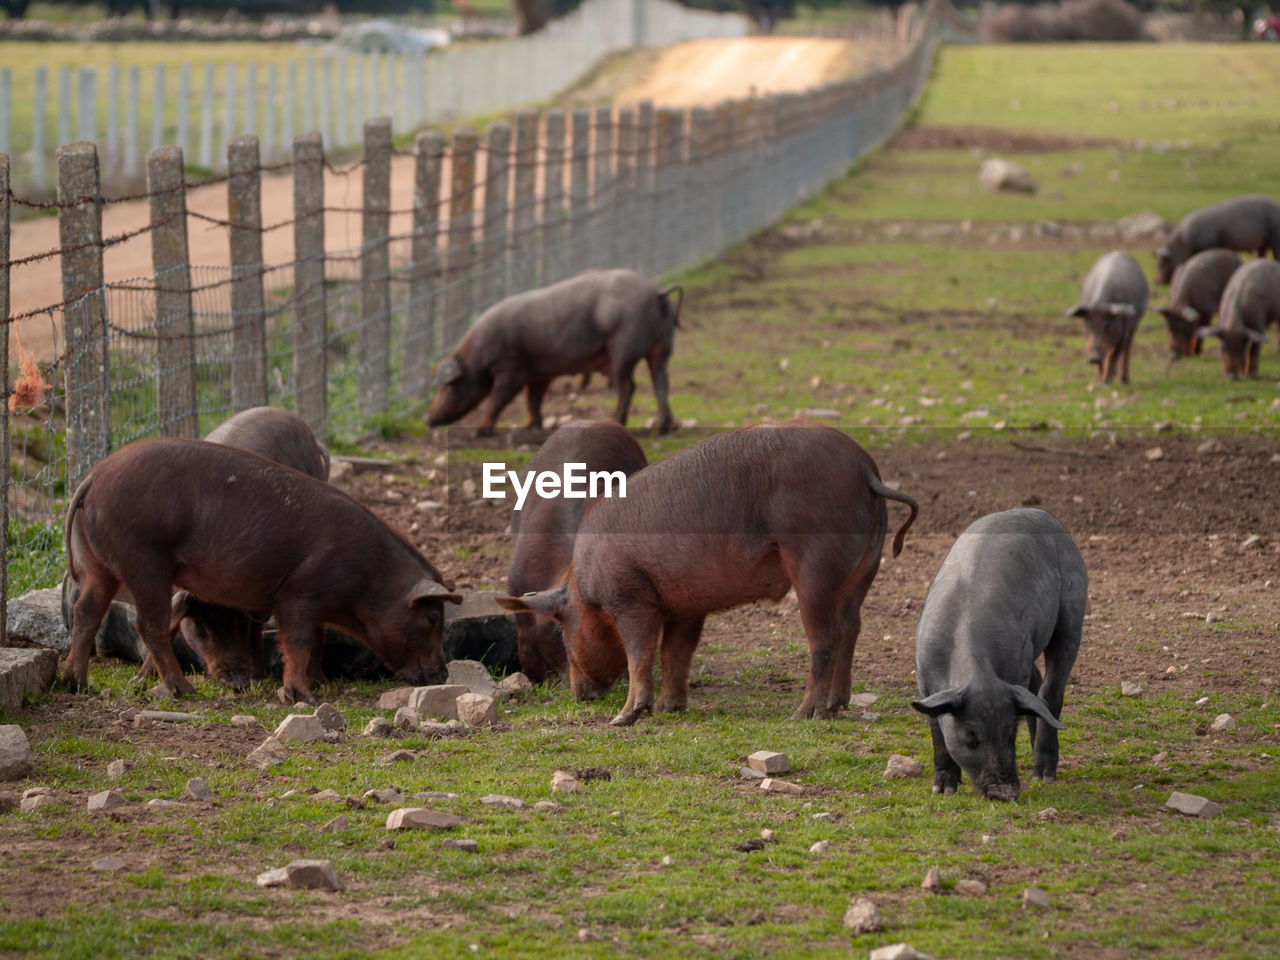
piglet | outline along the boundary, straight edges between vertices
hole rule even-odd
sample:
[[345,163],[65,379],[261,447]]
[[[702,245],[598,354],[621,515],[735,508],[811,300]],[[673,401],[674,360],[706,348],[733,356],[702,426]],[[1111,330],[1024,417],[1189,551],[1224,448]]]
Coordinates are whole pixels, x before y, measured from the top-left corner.
[[1219,325],[1199,329],[1198,337],[1217,336],[1221,341],[1221,363],[1224,374],[1230,379],[1251,378],[1257,375],[1261,348],[1266,342],[1266,329],[1269,324],[1280,321],[1280,261],[1259,259],[1242,266],[1231,278],[1221,297]]
[[1231,277],[1240,267],[1243,261],[1237,253],[1223,249],[1212,249],[1195,254],[1175,271],[1170,292],[1170,304],[1157,310],[1165,319],[1169,334],[1169,357],[1171,361],[1201,353],[1203,341],[1200,331],[1208,325],[1217,313],[1222,295]]
[[1122,382],[1129,383],[1130,350],[1138,324],[1146,310],[1148,299],[1147,281],[1137,261],[1130,254],[1120,251],[1111,251],[1097,260],[1084,279],[1079,302],[1065,313],[1069,317],[1080,317],[1084,322],[1088,362],[1098,365],[1099,381],[1110,384],[1118,371]]

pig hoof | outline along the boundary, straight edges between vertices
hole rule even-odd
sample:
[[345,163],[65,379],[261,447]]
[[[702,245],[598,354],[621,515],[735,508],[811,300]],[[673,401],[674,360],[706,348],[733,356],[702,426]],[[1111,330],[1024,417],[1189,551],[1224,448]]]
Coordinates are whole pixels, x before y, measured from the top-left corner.
[[610,721],[610,724],[616,726],[628,726],[634,724],[644,712],[649,712],[648,708],[637,708],[633,709],[624,709]]
[[309,691],[282,686],[276,693],[276,699],[285,706],[291,706],[297,703],[301,703],[311,705],[316,705],[317,701]]

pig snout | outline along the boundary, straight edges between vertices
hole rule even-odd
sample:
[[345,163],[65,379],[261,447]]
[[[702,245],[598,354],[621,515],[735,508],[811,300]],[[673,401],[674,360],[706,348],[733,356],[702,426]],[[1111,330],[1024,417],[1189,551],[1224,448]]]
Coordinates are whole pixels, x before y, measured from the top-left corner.
[[982,784],[979,787],[984,799],[1006,802],[1012,802],[1017,800],[1020,793],[1021,784],[1016,778],[1012,783],[1007,782]]

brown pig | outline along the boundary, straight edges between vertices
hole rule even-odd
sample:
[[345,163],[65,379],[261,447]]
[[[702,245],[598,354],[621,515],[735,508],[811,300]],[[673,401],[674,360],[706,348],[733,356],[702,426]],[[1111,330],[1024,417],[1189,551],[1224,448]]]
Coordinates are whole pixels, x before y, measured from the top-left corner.
[[1081,318],[1084,322],[1088,362],[1098,365],[1098,379],[1109,385],[1118,371],[1123,384],[1129,382],[1130,353],[1133,339],[1148,302],[1148,284],[1136,260],[1127,252],[1113,251],[1098,258],[1083,281],[1079,302],[1066,312],[1066,316]]
[[[584,513],[595,501],[589,497],[541,496],[531,483],[527,501],[512,510],[511,529],[513,537],[512,557],[508,573],[508,593],[517,596],[554,587],[563,580],[572,559],[574,538]],[[642,448],[625,428],[611,421],[575,421],[558,428],[531,459],[526,477],[548,471],[560,473],[567,463],[581,464],[588,473],[616,471],[628,477],[648,464]],[[527,612],[516,613],[518,651],[522,670],[535,683],[545,679],[549,673],[568,677],[568,665],[559,626],[552,618]]]
[[280,466],[254,454],[202,441],[153,438],[132,443],[99,462],[75,491],[68,510],[65,533],[69,571],[81,588],[74,607],[71,645],[62,672],[74,689],[85,689],[92,641],[113,597],[123,588],[134,598],[139,632],[155,661],[163,691],[173,694],[193,691],[179,668],[170,641],[171,596],[177,587],[210,603],[237,609],[261,619],[275,616],[284,668],[281,698],[312,702],[310,684],[320,672],[314,653],[324,624],[332,624],[360,638],[400,678],[415,684],[441,683],[447,675],[442,644],[443,601],[461,601],[435,567],[405,539],[358,502],[324,482]]
[[1167,243],[1156,251],[1157,269],[1155,280],[1159,284],[1170,283],[1176,268],[1200,251],[1218,248],[1257,253],[1261,257],[1268,251],[1280,258],[1280,203],[1266,195],[1255,194],[1234,197],[1193,211],[1185,216],[1174,229]]
[[1280,321],[1280,261],[1260,259],[1244,265],[1231,277],[1223,294],[1220,306],[1220,324],[1198,331],[1199,337],[1216,336],[1221,339],[1221,361],[1223,372],[1229,379],[1250,378],[1256,376],[1261,348],[1266,342],[1266,328],[1271,323]]
[[[642,357],[648,365],[658,403],[660,433],[679,426],[669,407],[667,363],[672,351],[683,290],[675,285],[659,289],[650,279],[633,270],[588,270],[559,283],[507,297],[484,312],[449,355],[436,366],[432,379],[438,390],[426,418],[431,427],[453,423],[483,403],[480,433],[491,434],[500,411],[523,389],[526,393],[530,427],[541,428],[541,404],[548,386],[556,376],[605,371],[618,399],[613,419],[625,425],[634,389],[634,368]],[[673,304],[671,294],[678,291],[681,297]]]
[[1197,332],[1209,323],[1217,313],[1220,300],[1230,278],[1243,262],[1238,253],[1223,249],[1212,249],[1195,254],[1177,268],[1173,276],[1169,305],[1157,309],[1165,318],[1170,338],[1170,360],[1175,361],[1183,356],[1199,355],[1202,350],[1203,340]]
[[887,524],[886,497],[910,505],[910,515],[897,532],[892,549],[896,557],[918,509],[914,500],[883,485],[873,459],[852,439],[831,427],[798,421],[749,427],[715,435],[642,470],[629,479],[626,499],[601,499],[582,517],[566,581],[551,592],[497,600],[509,610],[555,615],[562,627],[574,696],[584,700],[602,695],[625,671],[630,679],[626,703],[611,723],[629,725],[654,706],[652,671],[661,636],[662,688],[657,710],[683,710],[687,704],[689,668],[707,614],[761,599],[780,600],[794,585],[810,650],[810,671],[797,717],[831,717],[849,701],[853,652],[861,624],[860,608],[879,568]]

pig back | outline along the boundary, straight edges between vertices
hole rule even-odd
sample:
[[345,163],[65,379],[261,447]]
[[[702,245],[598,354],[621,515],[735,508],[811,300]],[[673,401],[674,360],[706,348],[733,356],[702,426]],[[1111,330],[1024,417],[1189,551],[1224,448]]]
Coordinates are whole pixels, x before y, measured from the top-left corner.
[[330,464],[329,454],[303,419],[290,411],[266,406],[260,406],[241,411],[214,428],[205,438],[206,442],[216,443],[248,451],[321,480],[328,480]]
[[1175,233],[1182,236],[1192,253],[1217,247],[1224,247],[1239,250],[1254,250],[1267,243],[1268,238],[1280,231],[1280,203],[1266,195],[1254,194],[1235,197],[1192,211],[1175,227]]
[[1256,259],[1244,265],[1232,275],[1223,293],[1220,308],[1220,320],[1223,327],[1229,329],[1240,329],[1249,328],[1263,332],[1268,323],[1280,317],[1280,262],[1268,259]]
[[1139,320],[1146,311],[1149,290],[1145,275],[1138,263],[1129,253],[1121,251],[1111,251],[1098,259],[1088,273],[1082,285],[1081,306],[1093,307],[1111,303],[1132,304]]
[[1170,293],[1170,301],[1174,308],[1189,306],[1198,312],[1201,320],[1208,320],[1216,313],[1223,293],[1232,275],[1241,267],[1242,258],[1232,250],[1216,248],[1197,253],[1178,268],[1173,277]]

